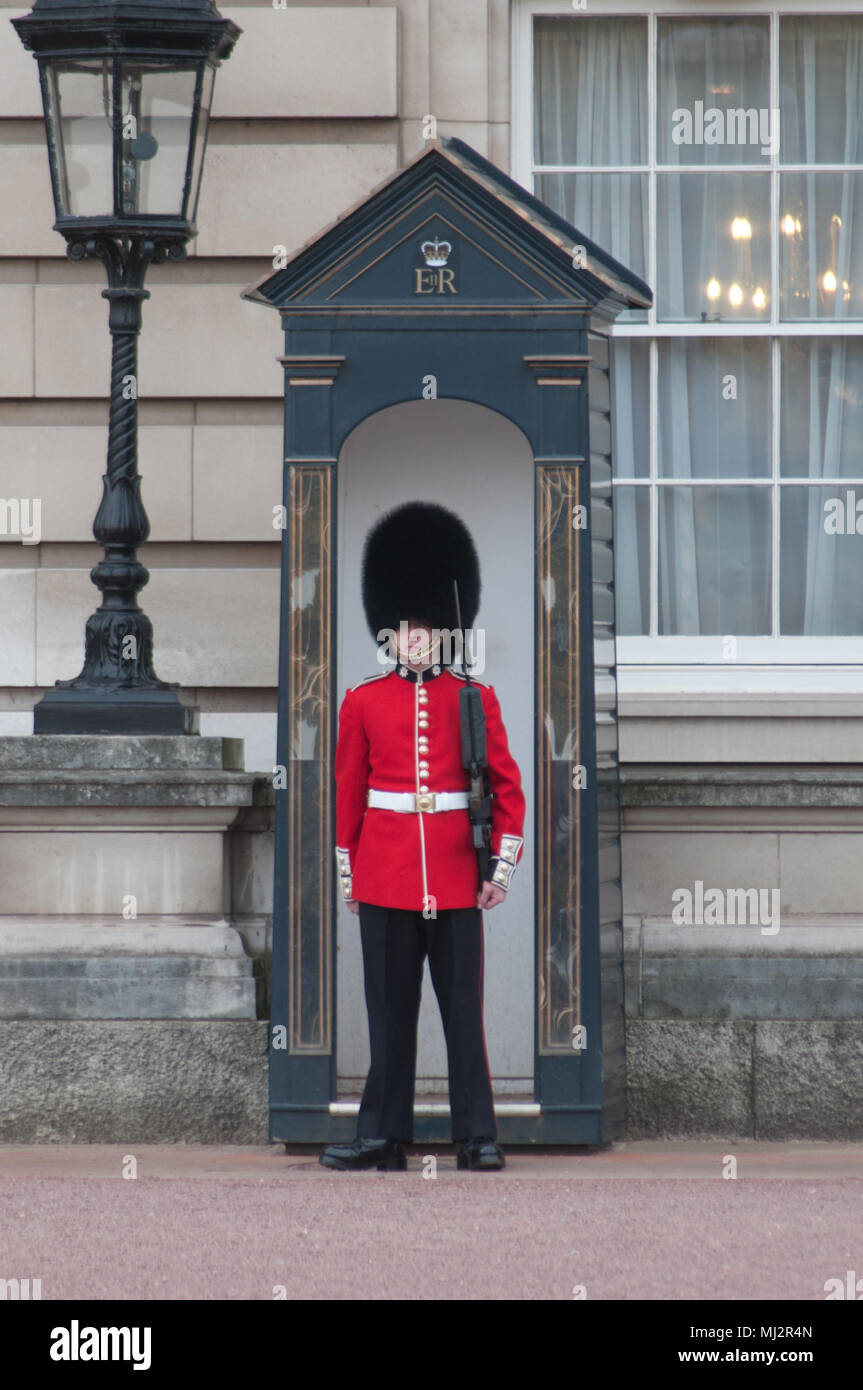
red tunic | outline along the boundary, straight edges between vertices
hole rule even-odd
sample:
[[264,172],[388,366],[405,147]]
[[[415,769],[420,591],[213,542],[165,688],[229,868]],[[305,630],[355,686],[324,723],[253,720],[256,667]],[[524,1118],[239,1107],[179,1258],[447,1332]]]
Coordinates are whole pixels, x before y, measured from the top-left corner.
[[[447,668],[437,667],[423,673],[421,682],[398,674],[403,668],[371,678],[346,693],[340,711],[338,740],[335,758],[337,855],[343,897],[382,906],[416,911],[474,907],[478,892],[477,864],[467,809],[404,812],[367,806],[367,790],[416,793],[468,790],[469,778],[461,763],[459,693],[466,681]],[[474,681],[479,688],[485,713],[489,785],[492,795],[491,853],[503,857],[494,881],[507,888],[513,868],[522,854],[525,802],[519,770],[510,753],[495,689]]]

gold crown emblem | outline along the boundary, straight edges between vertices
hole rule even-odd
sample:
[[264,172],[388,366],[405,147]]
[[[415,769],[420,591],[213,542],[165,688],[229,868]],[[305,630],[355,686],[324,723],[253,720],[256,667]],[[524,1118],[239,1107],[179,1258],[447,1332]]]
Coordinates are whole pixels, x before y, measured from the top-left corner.
[[437,236],[432,240],[428,240],[421,244],[421,250],[427,265],[431,267],[445,266],[452,251],[452,244],[447,241],[440,241]]

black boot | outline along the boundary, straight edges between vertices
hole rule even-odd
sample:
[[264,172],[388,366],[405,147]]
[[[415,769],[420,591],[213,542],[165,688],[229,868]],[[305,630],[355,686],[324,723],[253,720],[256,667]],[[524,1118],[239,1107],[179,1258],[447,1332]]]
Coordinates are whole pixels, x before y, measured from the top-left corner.
[[374,1167],[379,1171],[403,1171],[408,1167],[403,1143],[399,1140],[358,1138],[348,1144],[330,1144],[319,1156],[319,1162],[324,1166],[340,1170],[362,1170]]
[[494,1171],[505,1168],[505,1156],[495,1141],[488,1137],[480,1137],[461,1142],[457,1154],[457,1168],[462,1169]]

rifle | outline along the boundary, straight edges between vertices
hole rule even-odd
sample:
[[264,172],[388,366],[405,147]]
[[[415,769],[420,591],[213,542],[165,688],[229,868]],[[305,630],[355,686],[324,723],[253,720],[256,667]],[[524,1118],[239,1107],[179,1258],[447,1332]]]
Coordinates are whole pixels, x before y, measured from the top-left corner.
[[462,636],[463,663],[466,683],[459,693],[462,764],[470,777],[469,815],[477,860],[480,892],[490,874],[491,846],[491,798],[489,790],[485,718],[480,691],[471,681],[465,654],[465,639],[462,627],[458,583],[454,580],[457,626]]

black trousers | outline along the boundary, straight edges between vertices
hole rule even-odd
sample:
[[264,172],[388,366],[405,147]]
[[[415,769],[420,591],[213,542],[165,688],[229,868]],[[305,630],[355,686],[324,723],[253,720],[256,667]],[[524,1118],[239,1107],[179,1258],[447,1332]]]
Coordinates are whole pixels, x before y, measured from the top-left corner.
[[483,1025],[483,933],[481,913],[475,908],[440,911],[435,919],[426,920],[421,913],[387,908],[360,902],[359,909],[371,1062],[358,1117],[357,1137],[395,1139],[412,1144],[418,1020],[424,959],[426,955],[442,1018],[447,1047],[450,1108],[453,1142],[484,1136],[498,1138]]

